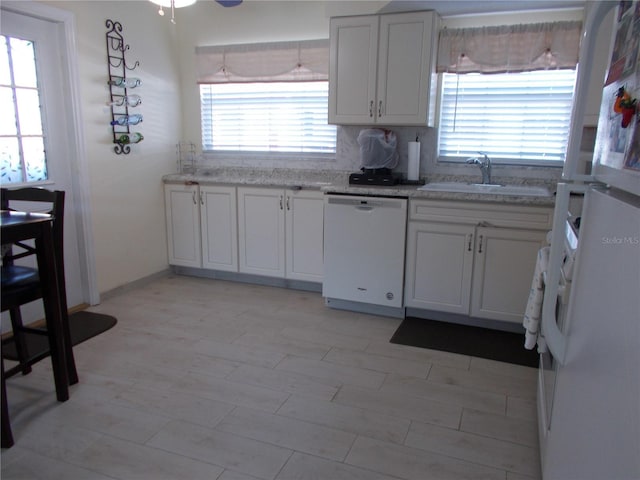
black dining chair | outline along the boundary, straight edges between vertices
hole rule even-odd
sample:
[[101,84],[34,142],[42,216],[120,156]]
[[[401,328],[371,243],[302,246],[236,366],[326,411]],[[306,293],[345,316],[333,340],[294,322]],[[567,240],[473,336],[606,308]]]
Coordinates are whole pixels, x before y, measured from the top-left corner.
[[[50,356],[49,348],[38,351],[29,351],[27,337],[31,335],[48,336],[46,324],[35,323],[27,325],[23,324],[20,308],[24,304],[43,298],[43,293],[37,268],[15,264],[16,260],[37,254],[35,248],[27,244],[21,242],[16,244],[2,246],[1,288],[1,312],[9,311],[13,335],[7,335],[2,341],[3,347],[13,341],[18,364],[5,370],[4,365],[4,351],[2,361],[2,447],[9,447],[13,442],[10,428],[6,398],[5,379],[20,373],[24,375],[30,373],[32,365]],[[69,385],[79,382],[73,354],[69,325],[65,283],[63,246],[64,208],[65,192],[30,187],[12,190],[1,188],[1,204],[3,210],[10,209],[14,201],[29,202],[30,206],[34,204],[45,205],[42,209],[53,216],[52,230],[56,269],[59,291],[59,297],[65,360]]]

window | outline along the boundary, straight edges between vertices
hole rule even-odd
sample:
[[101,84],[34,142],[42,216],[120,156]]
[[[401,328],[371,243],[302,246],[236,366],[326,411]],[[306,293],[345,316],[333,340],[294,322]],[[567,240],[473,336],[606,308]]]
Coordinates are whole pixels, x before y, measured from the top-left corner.
[[450,160],[463,159],[477,155],[479,151],[485,152],[494,160],[502,160],[506,163],[553,164],[564,160],[570,126],[573,92],[576,74],[575,70],[544,70],[540,71],[492,75],[470,74],[461,75],[443,74],[441,113],[439,129],[439,156]]
[[336,151],[336,128],[328,124],[328,87],[329,39],[196,47],[197,80],[200,85],[202,144],[203,151],[224,152],[248,152],[296,156],[334,155]]
[[460,28],[445,28],[441,30],[438,47],[437,70],[442,76],[439,130],[439,157],[446,160],[463,160],[482,151],[500,163],[510,163],[536,165],[561,165],[564,160],[570,125],[582,27],[581,21],[566,21]]
[[2,184],[12,184],[45,181],[48,177],[45,152],[40,96],[37,77],[34,45],[32,41],[5,36],[0,36],[0,110],[2,114],[0,118],[0,176]]
[[213,84],[200,85],[203,151],[232,151],[302,153],[336,153],[336,127],[327,124],[328,92],[328,82],[324,81],[310,82],[240,83]]

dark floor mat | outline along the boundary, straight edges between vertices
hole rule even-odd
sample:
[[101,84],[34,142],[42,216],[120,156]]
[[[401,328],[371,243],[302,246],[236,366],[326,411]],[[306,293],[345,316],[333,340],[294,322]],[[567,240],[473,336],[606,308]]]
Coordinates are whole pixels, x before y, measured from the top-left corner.
[[[72,344],[76,345],[85,341],[113,327],[117,322],[116,318],[108,315],[97,313],[84,311],[80,311],[69,315],[69,322]],[[46,336],[26,333],[25,336],[27,343],[27,348],[29,355],[33,355],[37,352],[43,352],[48,351],[48,341]],[[17,357],[14,343],[11,341],[2,346],[2,356],[6,359],[16,361]]]
[[401,324],[389,342],[399,344],[450,352],[532,367],[538,367],[539,357],[536,350],[529,351],[524,348],[524,332],[520,334],[464,325],[417,318],[407,317]]

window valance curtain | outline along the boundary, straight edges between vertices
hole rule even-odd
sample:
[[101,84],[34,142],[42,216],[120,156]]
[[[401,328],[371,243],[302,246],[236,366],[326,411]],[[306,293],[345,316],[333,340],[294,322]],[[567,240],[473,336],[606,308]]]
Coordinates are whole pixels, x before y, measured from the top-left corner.
[[458,29],[443,29],[440,33],[437,68],[437,72],[460,73],[478,72],[483,73],[501,73],[553,69],[575,68],[577,66],[582,27],[582,23],[578,21],[559,22]]
[[315,40],[219,46],[196,47],[197,82],[201,84],[222,83],[309,81],[328,80],[329,58],[329,39]]

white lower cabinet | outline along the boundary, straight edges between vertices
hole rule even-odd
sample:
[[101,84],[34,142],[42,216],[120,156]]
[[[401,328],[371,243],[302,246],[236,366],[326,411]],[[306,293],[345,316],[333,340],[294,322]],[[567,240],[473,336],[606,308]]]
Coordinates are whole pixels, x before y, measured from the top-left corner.
[[317,282],[322,282],[324,266],[323,247],[323,228],[324,196],[320,191],[300,190],[298,191],[286,191],[285,217],[286,277],[290,279]]
[[280,277],[284,277],[285,271],[285,254],[284,191],[276,189],[240,187],[238,191],[239,253],[239,271],[243,273]]
[[201,254],[199,192],[198,185],[170,184],[165,184],[165,203],[169,264],[173,265],[191,267],[201,267]]
[[405,290],[405,303],[407,307],[445,312],[503,321],[520,323],[525,310],[538,251],[546,242],[546,233],[551,226],[552,212],[551,208],[506,205],[480,208],[476,205],[465,210],[465,205],[442,202],[413,201],[410,210],[407,244]]
[[236,187],[218,186],[201,186],[194,184],[165,184],[165,199],[167,226],[169,265],[230,271],[238,271],[236,205]]
[[322,282],[323,262],[323,237],[322,233],[323,217],[323,194],[317,191],[245,187],[238,187],[239,261],[239,271],[244,273],[317,282]]
[[470,290],[472,275],[474,226],[419,222],[410,222],[408,229],[406,259],[405,306],[462,314],[469,314]]
[[538,252],[546,243],[546,232],[531,230],[520,230],[505,228],[497,228],[477,227],[476,232],[476,243],[470,312],[472,316],[518,323],[522,322],[530,290]]
[[202,254],[202,268],[234,272],[238,272],[238,245],[236,188],[224,186],[200,186],[200,206]]
[[[407,229],[404,304],[408,307],[511,322],[521,322],[528,296],[538,250],[545,245],[546,233],[551,228],[553,209],[549,207],[486,204],[432,200],[410,200],[409,205],[409,220]],[[315,190],[186,184],[165,184],[165,195],[169,261],[171,265],[250,274],[319,283],[323,282],[324,194]]]
[[321,283],[323,275],[323,195],[320,191],[188,184],[165,184],[166,219],[167,227],[169,264],[179,266],[243,273]]

